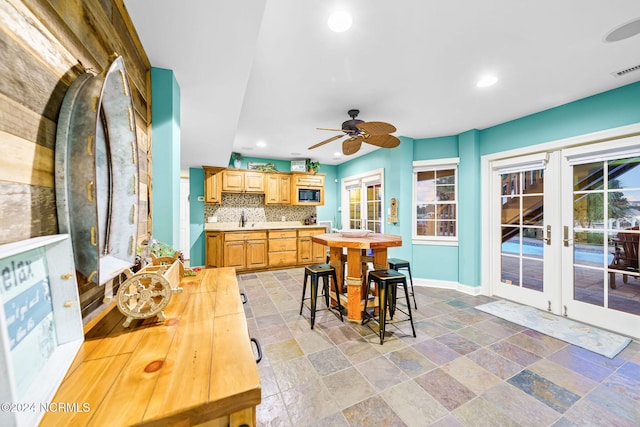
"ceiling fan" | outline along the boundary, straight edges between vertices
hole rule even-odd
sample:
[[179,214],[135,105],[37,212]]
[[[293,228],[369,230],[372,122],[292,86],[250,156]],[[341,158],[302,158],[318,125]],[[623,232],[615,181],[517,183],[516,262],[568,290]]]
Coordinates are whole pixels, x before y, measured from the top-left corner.
[[344,134],[334,136],[318,143],[307,149],[313,149],[343,137],[349,137],[342,142],[342,150],[345,155],[350,155],[356,153],[361,147],[362,142],[384,148],[392,148],[396,147],[400,144],[400,140],[396,137],[389,134],[396,131],[396,127],[388,123],[375,121],[371,122],[367,122],[355,118],[360,114],[358,109],[352,109],[347,112],[351,119],[342,123],[341,129],[321,128],[316,129],[340,132],[344,132]]

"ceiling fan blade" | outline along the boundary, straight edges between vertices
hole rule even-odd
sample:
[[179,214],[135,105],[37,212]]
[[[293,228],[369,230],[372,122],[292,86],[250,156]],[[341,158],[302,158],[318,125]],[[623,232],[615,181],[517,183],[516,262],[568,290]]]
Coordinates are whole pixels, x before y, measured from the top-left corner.
[[400,144],[400,140],[396,137],[392,135],[370,135],[364,139],[365,142],[379,147],[386,148],[392,148],[396,147]]
[[309,150],[312,149],[316,148],[333,141],[338,139],[344,137],[344,135],[337,135],[332,137],[318,143],[308,148]]
[[324,130],[340,132],[346,132],[348,131],[344,129],[326,128],[315,128],[318,130]]
[[397,130],[396,127],[391,124],[384,122],[365,122],[354,125],[359,129],[363,130],[366,133],[370,135],[381,135],[393,133]]
[[346,139],[348,140],[343,141],[343,154],[348,155],[350,155],[356,153],[361,148],[361,144],[363,140],[364,139],[360,136],[353,138]]

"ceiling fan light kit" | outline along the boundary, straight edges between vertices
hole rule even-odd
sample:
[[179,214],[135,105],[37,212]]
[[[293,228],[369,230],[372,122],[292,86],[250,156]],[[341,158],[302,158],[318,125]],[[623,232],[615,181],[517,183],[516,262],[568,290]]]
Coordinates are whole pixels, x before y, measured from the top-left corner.
[[342,123],[341,129],[321,128],[316,129],[343,132],[345,135],[337,135],[322,141],[308,148],[313,149],[321,146],[338,139],[349,136],[342,144],[342,152],[346,155],[350,155],[359,151],[363,142],[382,148],[392,148],[396,147],[400,144],[400,140],[396,137],[390,134],[396,131],[396,127],[391,124],[384,122],[366,122],[356,118],[360,111],[356,109],[350,109],[347,114],[352,118]]

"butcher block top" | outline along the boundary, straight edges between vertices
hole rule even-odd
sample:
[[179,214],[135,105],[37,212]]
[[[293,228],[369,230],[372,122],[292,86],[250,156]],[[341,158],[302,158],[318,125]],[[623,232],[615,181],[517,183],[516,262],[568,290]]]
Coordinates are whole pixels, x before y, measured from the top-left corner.
[[134,320],[129,329],[122,326],[125,318],[117,309],[113,310],[88,332],[75,360],[52,401],[76,404],[79,410],[67,412],[47,412],[41,422],[42,426],[75,425],[116,426],[145,425],[194,425],[256,407],[261,401],[260,379],[249,335],[234,268],[203,269],[196,276],[186,277],[181,281],[182,293],[174,293],[164,311],[167,319],[161,323],[155,317],[143,320]]
[[322,234],[311,237],[313,241],[329,247],[337,247],[357,249],[375,249],[402,246],[402,240],[401,236],[377,233],[372,233],[362,237],[351,237],[343,236],[338,233],[330,233],[328,234]]

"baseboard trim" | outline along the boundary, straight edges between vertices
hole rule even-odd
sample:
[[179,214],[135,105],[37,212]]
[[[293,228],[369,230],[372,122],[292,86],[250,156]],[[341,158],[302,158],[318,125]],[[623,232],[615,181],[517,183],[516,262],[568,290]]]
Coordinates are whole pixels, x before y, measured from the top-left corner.
[[455,290],[473,296],[477,296],[482,294],[482,286],[472,286],[461,284],[457,282],[440,280],[426,279],[414,278],[414,285],[417,286]]

